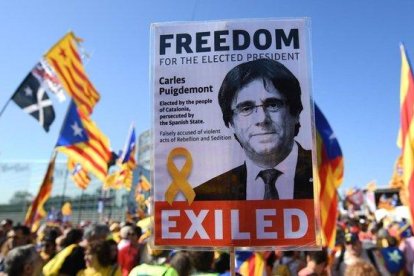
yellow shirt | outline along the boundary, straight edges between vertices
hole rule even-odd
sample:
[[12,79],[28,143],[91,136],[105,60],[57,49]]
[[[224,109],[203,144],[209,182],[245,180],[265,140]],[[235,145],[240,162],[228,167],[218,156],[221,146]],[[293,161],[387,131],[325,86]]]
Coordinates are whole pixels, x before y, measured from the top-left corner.
[[106,267],[99,267],[95,268],[93,267],[89,267],[78,272],[76,276],[122,276],[122,275],[120,267],[116,266],[117,267],[112,266],[108,266]]

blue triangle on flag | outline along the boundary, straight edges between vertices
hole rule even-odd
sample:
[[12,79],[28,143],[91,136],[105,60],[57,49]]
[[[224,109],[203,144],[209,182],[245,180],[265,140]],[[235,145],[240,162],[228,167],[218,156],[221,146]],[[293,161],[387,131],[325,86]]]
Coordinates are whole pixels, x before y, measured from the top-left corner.
[[68,146],[79,143],[88,141],[89,138],[80,118],[77,108],[73,100],[70,105],[58,139],[56,146]]

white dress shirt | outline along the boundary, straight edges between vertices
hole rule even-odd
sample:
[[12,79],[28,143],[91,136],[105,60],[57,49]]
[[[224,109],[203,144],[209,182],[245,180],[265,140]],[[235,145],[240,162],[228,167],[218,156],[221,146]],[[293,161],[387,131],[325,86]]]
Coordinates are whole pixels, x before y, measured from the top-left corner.
[[[298,147],[296,143],[294,143],[291,151],[287,157],[281,162],[273,168],[283,173],[277,178],[275,185],[279,195],[279,199],[293,199],[294,189],[294,179],[298,156]],[[265,185],[263,179],[257,175],[262,171],[270,168],[263,168],[256,165],[251,160],[247,159],[246,162],[247,176],[246,181],[246,200],[262,200],[264,197],[265,189]]]

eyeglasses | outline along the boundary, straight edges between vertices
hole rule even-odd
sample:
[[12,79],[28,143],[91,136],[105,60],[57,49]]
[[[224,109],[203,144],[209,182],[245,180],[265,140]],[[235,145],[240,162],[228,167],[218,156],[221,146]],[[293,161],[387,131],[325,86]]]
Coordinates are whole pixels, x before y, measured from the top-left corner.
[[236,115],[247,116],[251,115],[253,112],[257,112],[257,107],[262,107],[265,113],[267,111],[273,113],[278,111],[286,105],[286,100],[279,99],[275,98],[269,98],[264,101],[263,104],[259,105],[255,105],[255,102],[251,101],[246,101],[239,104],[232,110]]

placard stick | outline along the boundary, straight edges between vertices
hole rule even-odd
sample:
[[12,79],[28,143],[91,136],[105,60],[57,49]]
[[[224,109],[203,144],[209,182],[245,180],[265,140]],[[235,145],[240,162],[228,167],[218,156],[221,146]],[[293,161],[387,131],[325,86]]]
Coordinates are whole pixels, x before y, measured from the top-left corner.
[[235,252],[234,247],[231,247],[230,250],[230,272],[232,276],[233,276],[237,275],[235,273]]

